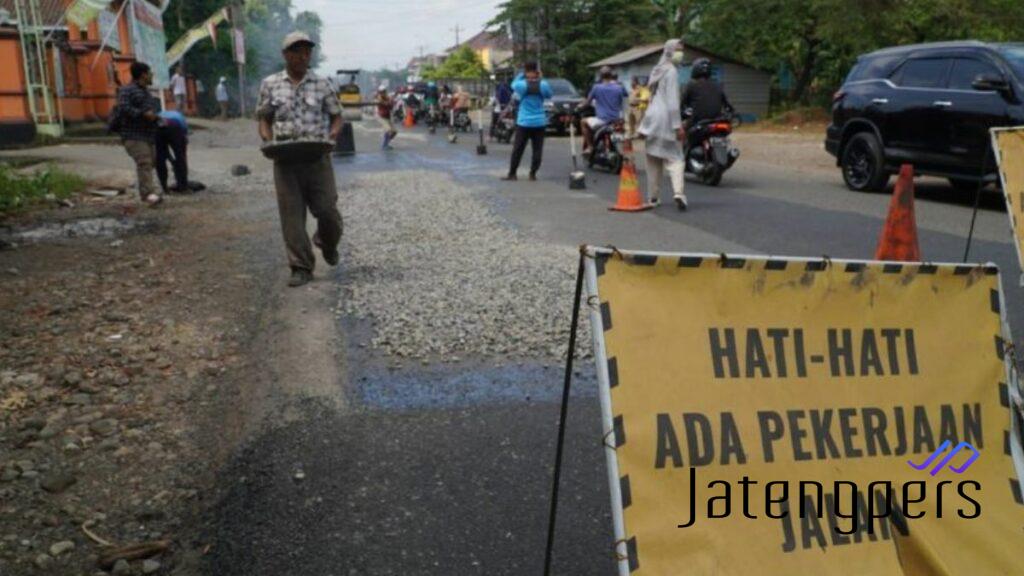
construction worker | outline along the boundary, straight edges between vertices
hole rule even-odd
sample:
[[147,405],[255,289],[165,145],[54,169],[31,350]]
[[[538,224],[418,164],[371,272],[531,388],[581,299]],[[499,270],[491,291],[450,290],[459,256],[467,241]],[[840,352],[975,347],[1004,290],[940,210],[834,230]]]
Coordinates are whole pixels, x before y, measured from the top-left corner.
[[[159,113],[160,119],[155,141],[157,177],[164,194],[170,192],[185,193],[190,192],[188,177],[187,151],[188,143],[188,126],[184,114],[175,110],[166,110]],[[172,188],[168,188],[168,161],[172,166],[176,185]]]
[[632,78],[631,91],[629,99],[629,111],[627,120],[628,128],[628,135],[632,138],[636,136],[636,131],[642,120],[651,98],[650,92],[647,86],[647,78],[635,77]]
[[[342,219],[337,207],[337,195],[334,172],[329,155],[325,152],[321,156],[295,161],[274,160],[274,178],[283,235],[292,272],[288,285],[295,288],[312,281],[315,262],[313,244],[320,248],[325,262],[333,266],[338,264],[340,257],[337,249],[342,231]],[[293,139],[311,139],[336,142],[343,123],[337,91],[330,80],[316,75],[309,69],[315,44],[306,33],[292,32],[286,36],[282,44],[282,54],[286,64],[286,69],[264,79],[261,85],[257,107],[260,136],[264,142],[272,141],[278,135]],[[312,245],[306,231],[307,209],[317,219],[317,228]]]
[[152,207],[158,204],[163,200],[155,187],[153,175],[155,164],[155,140],[159,122],[158,105],[147,91],[153,80],[152,71],[146,63],[136,61],[131,64],[130,70],[132,82],[118,90],[117,114],[119,121],[118,131],[125,149],[136,165],[138,188],[141,199]]
[[378,116],[384,125],[385,130],[383,138],[382,150],[392,150],[390,143],[398,134],[391,119],[394,101],[388,94],[386,86],[382,85],[378,88],[376,99],[376,103]]

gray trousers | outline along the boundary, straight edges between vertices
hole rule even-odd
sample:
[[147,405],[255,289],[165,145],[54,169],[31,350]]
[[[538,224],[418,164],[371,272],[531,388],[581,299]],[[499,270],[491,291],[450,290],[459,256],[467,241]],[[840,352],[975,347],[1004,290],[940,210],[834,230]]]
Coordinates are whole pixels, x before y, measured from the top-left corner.
[[319,246],[329,251],[337,248],[342,232],[342,218],[337,208],[337,193],[333,169],[329,156],[325,155],[319,159],[307,162],[274,162],[274,178],[282,230],[290,267],[294,270],[314,271],[315,257],[312,244],[306,230],[307,209],[317,221],[317,238]]

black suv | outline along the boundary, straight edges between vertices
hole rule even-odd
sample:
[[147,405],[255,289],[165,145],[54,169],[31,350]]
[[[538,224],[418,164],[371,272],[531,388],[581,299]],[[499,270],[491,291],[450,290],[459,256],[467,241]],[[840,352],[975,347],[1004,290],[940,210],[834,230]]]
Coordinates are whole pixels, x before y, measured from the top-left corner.
[[[558,78],[551,78],[548,82],[553,94],[553,98],[545,103],[545,110],[548,121],[547,128],[561,134],[569,133],[569,124],[573,121],[573,115],[579,105],[584,101],[573,84],[569,80]],[[579,132],[578,124],[575,131]]]
[[889,48],[861,56],[833,100],[832,122],[827,130],[826,150],[836,157],[847,186],[854,190],[884,190],[890,177],[902,163],[913,163],[916,173],[947,177],[955,188],[973,191],[980,180],[996,181],[995,161],[990,152],[989,128],[1024,124],[1024,44],[995,44],[967,41],[963,42],[924,44]]

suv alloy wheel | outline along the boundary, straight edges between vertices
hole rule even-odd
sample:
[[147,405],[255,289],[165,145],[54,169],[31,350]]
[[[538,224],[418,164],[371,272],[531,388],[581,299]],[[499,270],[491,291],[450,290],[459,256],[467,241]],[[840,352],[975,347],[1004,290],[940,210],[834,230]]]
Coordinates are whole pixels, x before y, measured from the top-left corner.
[[854,135],[843,149],[841,166],[844,180],[849,189],[856,191],[880,191],[886,189],[890,174],[886,171],[881,147],[876,137],[871,132],[861,132]]

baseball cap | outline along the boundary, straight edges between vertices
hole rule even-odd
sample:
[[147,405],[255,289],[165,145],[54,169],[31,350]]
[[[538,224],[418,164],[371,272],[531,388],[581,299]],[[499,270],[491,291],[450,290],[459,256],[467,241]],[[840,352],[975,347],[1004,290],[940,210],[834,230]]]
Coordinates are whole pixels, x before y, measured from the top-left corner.
[[311,46],[315,46],[316,44],[306,33],[299,31],[295,31],[288,34],[284,39],[282,43],[282,50],[287,50],[296,44],[303,43],[309,44]]

